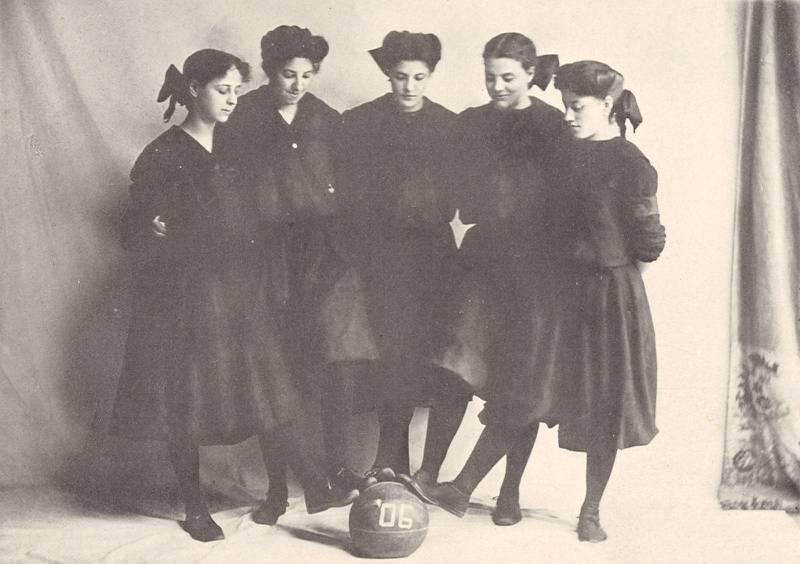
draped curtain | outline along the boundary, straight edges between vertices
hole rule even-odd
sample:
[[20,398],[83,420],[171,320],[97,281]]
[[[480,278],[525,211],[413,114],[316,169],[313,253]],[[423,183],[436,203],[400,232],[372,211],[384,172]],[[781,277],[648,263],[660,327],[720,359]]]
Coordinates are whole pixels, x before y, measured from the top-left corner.
[[741,129],[732,296],[732,336],[727,428],[720,501],[724,508],[800,510],[800,63],[800,5],[787,2],[757,2],[744,5],[743,82],[740,124]]

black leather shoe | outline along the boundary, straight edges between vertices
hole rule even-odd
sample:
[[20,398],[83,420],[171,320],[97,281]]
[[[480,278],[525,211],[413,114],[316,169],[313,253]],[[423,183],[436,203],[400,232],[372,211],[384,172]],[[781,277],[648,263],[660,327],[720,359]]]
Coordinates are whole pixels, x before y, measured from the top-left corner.
[[423,470],[419,470],[412,476],[400,473],[397,476],[398,481],[403,484],[413,493],[424,502],[430,504],[437,504],[430,494],[431,489],[437,485],[428,472]]
[[199,513],[201,514],[188,515],[185,521],[180,522],[181,527],[195,540],[203,542],[210,542],[224,539],[224,535],[223,531],[219,526],[211,517],[209,513]]
[[288,501],[286,496],[272,495],[268,494],[265,500],[255,509],[251,515],[252,520],[257,523],[271,526],[275,525],[279,517],[285,513],[288,506]]
[[377,479],[375,477],[367,475],[360,475],[348,468],[342,466],[332,478],[332,482],[337,486],[343,490],[349,491],[355,489],[360,491],[364,491],[368,487],[377,483]]
[[581,513],[578,518],[577,533],[579,541],[597,543],[607,540],[607,535],[601,526],[599,520],[599,513]]
[[465,514],[469,505],[470,495],[460,491],[452,482],[447,482],[432,487],[429,491],[430,498],[434,501],[434,504],[439,506],[461,519]]
[[496,506],[492,514],[493,523],[498,526],[511,526],[520,522],[522,518],[521,510],[518,499],[512,499],[500,497],[497,500]]
[[326,480],[321,487],[306,491],[305,497],[307,513],[312,514],[321,512],[334,507],[341,507],[349,505],[358,497],[359,493],[357,489],[346,490],[336,485],[332,484],[330,480]]

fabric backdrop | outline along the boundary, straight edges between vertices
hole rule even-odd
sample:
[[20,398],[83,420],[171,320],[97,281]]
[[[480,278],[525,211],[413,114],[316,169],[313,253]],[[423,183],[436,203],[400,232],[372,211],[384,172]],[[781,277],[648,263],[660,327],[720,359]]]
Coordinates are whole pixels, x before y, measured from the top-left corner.
[[[298,23],[326,36],[332,47],[311,90],[340,111],[387,92],[388,82],[367,53],[391,29],[436,32],[442,39],[444,53],[428,91],[431,98],[455,111],[487,102],[480,52],[487,39],[505,30],[531,34],[541,53],[558,53],[564,62],[594,57],[619,67],[642,107],[646,122],[629,136],[659,170],[659,203],[669,239],[666,251],[644,274],[656,329],[659,354],[658,438],[646,448],[626,450],[619,463],[619,488],[651,496],[650,475],[658,468],[690,498],[717,507],[729,355],[729,291],[739,95],[737,6],[728,2],[688,0],[506,0],[499,4],[476,0],[293,0],[136,0],[0,0],[0,148],[0,486],[35,483],[166,484],[173,480],[163,446],[111,439],[106,435],[128,322],[130,272],[126,256],[118,246],[117,221],[127,195],[129,170],[142,148],[166,127],[160,119],[165,107],[154,102],[167,66],[204,47],[222,48],[243,56],[256,70],[248,89],[261,84],[259,40],[266,31],[282,23]],[[220,489],[242,486],[252,493],[264,485],[263,469],[254,440],[238,446],[202,449],[204,482]],[[582,496],[583,459],[557,450],[554,433],[542,429],[537,449],[554,446],[530,471],[542,482],[574,475],[566,494]],[[480,429],[473,411],[447,458],[445,477],[457,473]],[[560,95],[552,88],[532,93],[560,108]],[[369,434],[352,453],[369,453],[374,436]]]
[[800,293],[800,168],[800,113],[800,5],[795,3],[761,2],[748,4],[746,8],[739,178],[735,239],[732,315],[731,371],[726,446],[720,500],[724,508],[800,510]]

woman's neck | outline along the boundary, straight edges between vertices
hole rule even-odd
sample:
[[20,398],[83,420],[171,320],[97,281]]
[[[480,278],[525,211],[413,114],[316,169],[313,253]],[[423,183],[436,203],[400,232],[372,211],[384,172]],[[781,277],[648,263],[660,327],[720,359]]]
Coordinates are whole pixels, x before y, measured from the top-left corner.
[[289,104],[278,107],[278,112],[282,117],[287,124],[291,124],[293,121],[297,113],[298,105],[296,104]]
[[616,121],[608,123],[608,127],[605,127],[597,131],[591,138],[591,140],[596,141],[603,141],[613,139],[621,135],[620,128]]
[[204,120],[195,114],[191,112],[180,126],[184,130],[209,152],[213,152],[213,135],[216,123],[214,120],[208,121]]
[[515,110],[521,110],[530,107],[532,103],[529,96],[525,95],[518,100],[517,104],[513,107],[508,109]]
[[530,97],[527,95],[518,100],[514,106],[499,107],[492,102],[492,107],[501,112],[512,112],[529,108],[532,104]]

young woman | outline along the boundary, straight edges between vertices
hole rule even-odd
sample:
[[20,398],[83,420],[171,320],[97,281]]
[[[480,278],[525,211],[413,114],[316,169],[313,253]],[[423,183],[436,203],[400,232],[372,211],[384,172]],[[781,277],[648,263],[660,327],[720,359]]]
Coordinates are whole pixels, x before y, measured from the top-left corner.
[[422,469],[406,482],[421,498],[461,515],[466,511],[470,493],[503,455],[507,455],[505,476],[492,520],[498,525],[512,525],[520,520],[519,485],[541,421],[552,424],[558,420],[559,402],[552,385],[557,370],[554,355],[565,334],[557,322],[555,300],[547,291],[556,272],[552,253],[556,243],[552,207],[559,199],[552,196],[559,181],[556,160],[562,138],[567,138],[561,112],[527,93],[533,84],[546,88],[558,58],[538,56],[532,40],[518,33],[504,33],[489,40],[483,52],[486,88],[492,102],[459,114],[456,138],[457,204],[463,223],[477,224],[466,233],[459,252],[462,270],[449,309],[458,315],[450,321],[450,341],[441,358],[442,364],[462,375],[487,402],[481,418],[487,427],[454,485],[436,486],[437,473],[462,419],[471,395],[454,396],[432,408]]
[[345,341],[359,335],[373,346],[371,353],[342,359],[341,365],[350,365],[355,383],[350,387],[371,398],[368,406],[377,410],[379,426],[379,444],[373,467],[367,474],[382,479],[393,479],[396,473],[409,473],[408,429],[415,407],[455,384],[432,365],[431,335],[432,313],[436,308],[450,258],[457,249],[448,223],[455,214],[446,188],[447,160],[455,114],[424,95],[441,56],[441,43],[434,34],[390,31],[379,46],[369,52],[387,78],[392,91],[343,113],[343,136],[339,161],[342,195],[348,219],[342,238],[359,283],[350,299],[342,300],[336,316],[342,326],[354,318],[362,321],[338,332]]
[[145,148],[132,169],[131,201],[123,220],[123,247],[136,252],[133,310],[122,375],[114,409],[113,432],[134,438],[166,440],[187,515],[181,526],[198,541],[223,539],[223,531],[211,518],[199,485],[199,445],[234,444],[256,433],[265,445],[283,447],[306,491],[306,506],[310,513],[351,502],[356,494],[335,489],[322,474],[294,428],[300,401],[290,374],[281,334],[280,297],[271,292],[270,282],[280,276],[264,261],[264,249],[271,244],[270,225],[276,212],[269,200],[244,188],[236,174],[221,165],[214,152],[215,125],[226,122],[236,106],[241,82],[249,76],[249,66],[231,54],[206,48],[187,57],[182,73],[170,65],[158,99],[171,101],[164,120],[169,120],[177,103],[186,106],[188,113],[182,124],[168,129]]
[[[562,282],[576,290],[560,301],[562,327],[568,327],[561,350],[571,354],[554,357],[556,368],[551,397],[556,397],[559,444],[566,449],[587,452],[586,495],[578,519],[577,534],[580,541],[601,542],[607,538],[599,522],[599,504],[613,468],[617,449],[650,443],[657,431],[655,424],[656,358],[653,326],[638,263],[656,260],[665,245],[665,229],[660,223],[656,200],[657,174],[644,155],[624,137],[626,119],[636,127],[641,120],[634,96],[623,88],[623,76],[602,63],[583,61],[559,68],[556,85],[561,90],[570,131],[577,140],[570,148],[562,198],[573,211],[561,214],[560,224],[567,226],[560,248],[570,265]],[[490,439],[502,439],[489,424],[461,475],[453,482],[436,488],[433,497],[451,512],[463,515],[476,477],[491,467],[480,463],[491,459],[486,453],[498,453]],[[536,391],[530,406],[540,412],[548,397]],[[485,414],[491,415],[490,398]]]
[[638,263],[656,260],[665,246],[665,229],[661,224],[656,200],[657,173],[648,160],[636,146],[625,139],[626,121],[630,120],[635,130],[642,120],[634,95],[624,88],[622,75],[604,63],[592,61],[579,61],[560,68],[555,85],[561,92],[566,112],[565,119],[573,136],[580,141],[570,156],[572,176],[568,179],[577,207],[577,220],[570,255],[576,262],[580,292],[577,348],[579,360],[575,376],[564,384],[570,416],[559,426],[559,444],[563,448],[587,453],[586,494],[580,513],[577,532],[580,540],[597,542],[607,539],[599,521],[599,504],[612,470],[617,450],[649,443],[657,432],[655,421],[656,393],[656,356],[654,331],[647,298]]
[[[225,159],[236,164],[250,186],[265,198],[275,202],[280,210],[270,244],[270,267],[284,274],[278,289],[286,322],[282,336],[290,355],[291,366],[298,384],[304,389],[305,405],[312,392],[321,392],[324,436],[328,452],[327,470],[330,475],[343,474],[344,429],[349,413],[346,408],[349,398],[328,366],[322,322],[325,298],[343,271],[343,262],[334,246],[333,227],[338,219],[338,190],[334,175],[333,152],[340,136],[341,120],[339,113],[309,91],[329,50],[327,41],[309,30],[295,26],[282,25],[265,34],[261,41],[262,67],[269,82],[242,97],[236,112],[220,132],[219,147]],[[283,452],[266,444],[264,448],[269,484],[266,500],[252,515],[257,523],[274,524],[287,507],[288,488],[286,475],[287,459]]]

